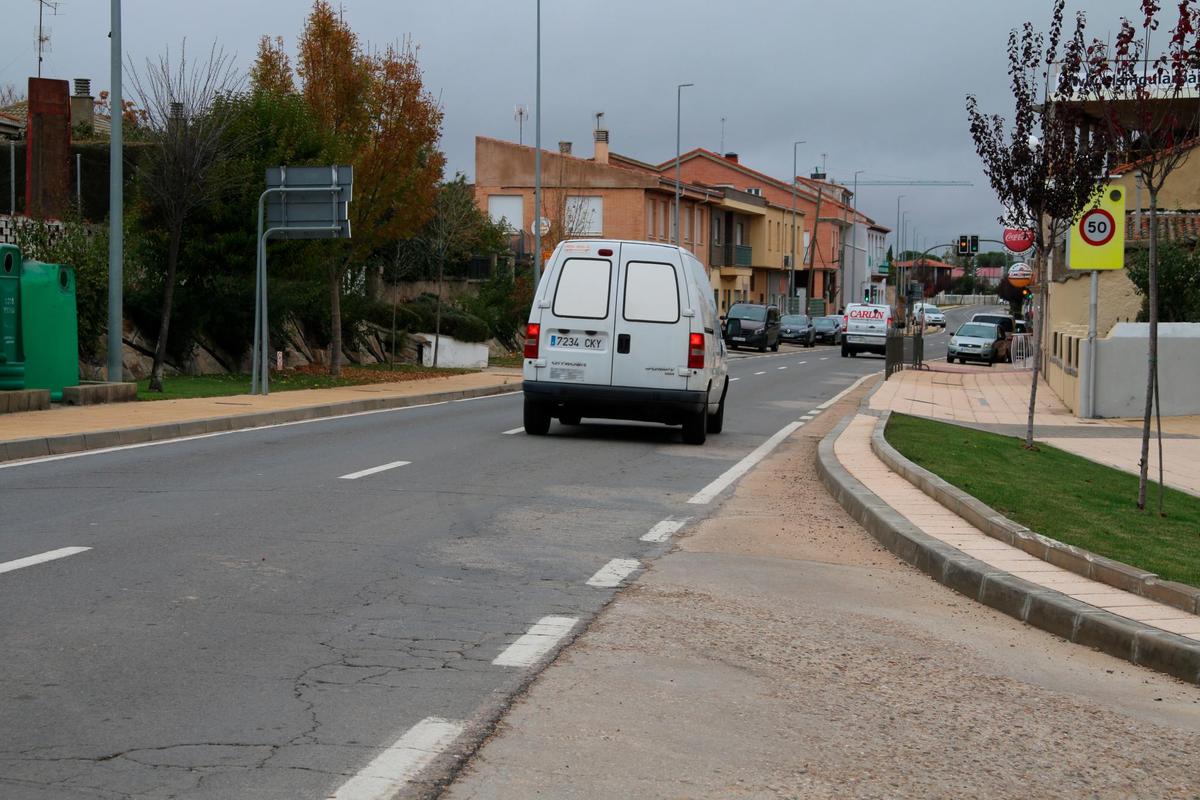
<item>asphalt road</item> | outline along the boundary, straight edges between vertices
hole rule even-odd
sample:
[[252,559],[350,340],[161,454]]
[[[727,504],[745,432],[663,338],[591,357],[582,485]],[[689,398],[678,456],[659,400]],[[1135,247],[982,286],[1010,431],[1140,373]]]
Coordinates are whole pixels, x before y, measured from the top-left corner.
[[[586,622],[614,593],[586,582],[613,559],[647,560],[668,546],[639,539],[661,520],[703,517],[712,506],[687,501],[782,428],[884,364],[879,357],[840,358],[835,348],[786,348],[776,355],[734,354],[725,429],[701,448],[680,444],[678,428],[599,421],[569,428],[554,423],[547,438],[508,433],[522,424],[519,394],[256,430],[209,438],[0,468],[0,793],[7,800],[55,798],[326,798],[422,719],[473,720],[494,712],[531,676],[531,666],[493,663],[540,620],[551,616]],[[69,546],[90,550],[17,569],[10,562]],[[929,340],[927,359],[944,353],[944,335]]]

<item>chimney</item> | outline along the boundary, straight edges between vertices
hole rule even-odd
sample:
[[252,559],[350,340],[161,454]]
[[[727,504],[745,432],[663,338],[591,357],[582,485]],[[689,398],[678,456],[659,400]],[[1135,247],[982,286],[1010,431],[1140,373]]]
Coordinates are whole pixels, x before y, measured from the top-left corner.
[[596,129],[594,132],[594,162],[600,164],[609,164],[609,131],[604,129]]
[[558,144],[560,153],[566,155],[570,155],[572,151],[572,143],[569,141],[560,141]]
[[729,161],[733,163],[739,163],[739,157],[737,153],[733,152],[728,152],[724,154],[724,158]]
[[72,126],[82,125],[90,129],[94,127],[94,98],[91,94],[90,85],[90,79],[77,77],[74,81],[74,93],[69,100]]

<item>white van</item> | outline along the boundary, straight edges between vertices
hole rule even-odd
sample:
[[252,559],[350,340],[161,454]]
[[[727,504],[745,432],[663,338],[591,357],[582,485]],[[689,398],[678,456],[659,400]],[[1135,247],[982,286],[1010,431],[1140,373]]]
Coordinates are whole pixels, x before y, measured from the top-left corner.
[[846,306],[843,321],[843,334],[841,348],[841,357],[853,357],[859,352],[871,352],[886,355],[886,339],[888,331],[893,325],[894,315],[891,307],[883,304],[863,304],[853,303]]
[[721,433],[728,382],[724,344],[709,278],[701,263],[688,250],[675,246],[634,241],[600,240],[570,240],[557,245],[535,293],[524,344],[524,428],[528,435],[545,435],[552,417],[567,425],[578,424],[583,417],[652,421],[683,426],[683,441],[702,445],[708,433]]

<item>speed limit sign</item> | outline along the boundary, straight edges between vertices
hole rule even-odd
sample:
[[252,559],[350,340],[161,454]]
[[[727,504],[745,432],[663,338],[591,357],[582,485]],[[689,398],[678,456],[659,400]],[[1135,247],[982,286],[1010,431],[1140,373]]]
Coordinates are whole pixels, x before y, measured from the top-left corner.
[[1116,225],[1111,213],[1101,208],[1086,211],[1081,218],[1078,226],[1080,234],[1087,244],[1098,247],[1106,244],[1111,241],[1115,234]]
[[1124,268],[1125,230],[1125,207],[1124,188],[1119,184],[1109,184],[1101,188],[1080,214],[1071,229],[1068,244],[1068,267],[1073,270],[1113,270]]

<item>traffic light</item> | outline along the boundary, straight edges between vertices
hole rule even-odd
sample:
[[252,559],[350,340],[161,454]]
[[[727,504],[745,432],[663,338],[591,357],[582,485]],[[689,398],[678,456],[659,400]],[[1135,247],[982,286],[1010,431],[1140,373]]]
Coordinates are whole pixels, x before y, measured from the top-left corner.
[[970,235],[970,254],[977,254],[979,251],[979,235]]
[[961,256],[968,256],[971,252],[971,238],[966,235],[960,235],[958,239],[957,250],[957,254]]

